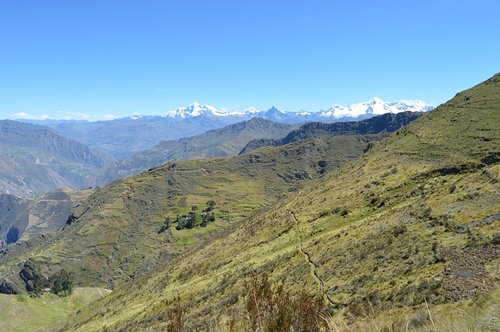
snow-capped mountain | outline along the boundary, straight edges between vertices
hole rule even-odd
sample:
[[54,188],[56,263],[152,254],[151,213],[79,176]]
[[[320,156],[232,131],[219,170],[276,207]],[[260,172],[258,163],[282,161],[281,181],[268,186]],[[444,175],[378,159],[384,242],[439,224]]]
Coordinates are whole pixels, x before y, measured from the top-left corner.
[[233,115],[238,116],[245,113],[233,112],[225,112],[219,110],[213,106],[209,105],[201,105],[197,102],[195,102],[190,105],[186,107],[181,107],[176,110],[167,113],[166,117],[178,119],[180,118],[183,119],[192,117],[205,116],[231,116]]
[[387,113],[398,113],[406,111],[419,112],[424,112],[432,110],[433,106],[422,101],[408,100],[402,100],[398,102],[386,102],[376,97],[367,102],[359,103],[348,106],[335,105],[325,110],[321,110],[318,112],[284,112],[273,107],[265,111],[260,111],[255,108],[249,108],[243,111],[222,111],[211,105],[201,105],[196,102],[186,107],[181,107],[174,111],[168,112],[166,117],[174,119],[182,119],[200,117],[227,117],[242,121],[255,117],[259,117],[270,120],[289,123],[297,123],[311,121],[333,122],[365,119],[370,117]]
[[274,107],[264,111],[253,108],[242,110],[236,110],[218,109],[213,106],[195,103],[161,115],[143,115],[135,113],[127,117],[95,122],[67,120],[23,120],[33,123],[50,127],[93,148],[106,152],[119,159],[125,159],[135,152],[151,148],[160,141],[171,140],[188,137],[236,123],[252,119],[256,117],[283,123],[294,124],[309,122],[322,122],[326,123],[363,120],[384,113],[397,113],[405,111],[427,111],[434,108],[424,102],[404,100],[396,103],[386,103],[377,97],[367,102],[355,104],[348,107],[335,105],[330,108],[316,112],[285,112]]
[[348,107],[337,105],[335,105],[326,110],[321,110],[318,114],[322,117],[338,119],[347,118],[355,118],[379,115],[390,113],[398,113],[407,111],[418,112],[424,112],[432,110],[434,107],[422,101],[404,100],[397,102],[392,102],[388,103],[376,97],[367,102],[354,104]]

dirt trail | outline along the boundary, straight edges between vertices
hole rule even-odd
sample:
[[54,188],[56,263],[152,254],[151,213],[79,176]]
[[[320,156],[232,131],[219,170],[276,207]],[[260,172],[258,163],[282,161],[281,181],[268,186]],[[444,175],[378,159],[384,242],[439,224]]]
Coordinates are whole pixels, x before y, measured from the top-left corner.
[[312,259],[310,254],[304,249],[303,240],[303,236],[300,228],[298,219],[293,211],[289,211],[293,217],[295,225],[296,232],[299,240],[299,248],[300,252],[305,256],[306,261],[309,265],[311,274],[314,278],[318,285],[319,290],[323,296],[326,301],[333,307],[337,308],[343,305],[333,301],[327,293],[325,288],[325,284],[323,280],[318,273],[318,267],[316,263]]

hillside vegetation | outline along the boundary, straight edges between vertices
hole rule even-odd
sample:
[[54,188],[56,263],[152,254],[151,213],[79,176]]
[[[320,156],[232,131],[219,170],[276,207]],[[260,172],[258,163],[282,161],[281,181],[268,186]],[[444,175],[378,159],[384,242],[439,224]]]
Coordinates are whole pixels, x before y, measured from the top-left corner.
[[[341,329],[382,330],[436,330],[435,325],[445,321],[429,323],[429,311],[440,312],[440,317],[453,317],[454,309],[476,307],[477,320],[473,330],[497,330],[499,317],[492,308],[498,308],[498,297],[490,298],[481,305],[480,294],[495,294],[499,282],[500,156],[500,73],[485,82],[458,94],[451,100],[400,130],[351,163],[311,183],[298,193],[290,195],[271,207],[248,217],[224,235],[174,259],[157,271],[117,290],[69,320],[65,330],[93,331],[106,330],[210,330],[250,330],[255,324],[252,313],[257,312],[257,323],[273,327],[276,322],[260,316],[284,307],[279,305],[281,297],[268,292],[262,295],[256,291],[282,287],[290,304],[305,293],[322,301],[321,315],[333,330],[338,322]],[[126,181],[143,181],[150,192],[160,197],[165,194],[155,185],[166,180],[159,169],[109,187],[107,190],[125,190]],[[374,316],[384,318],[379,325],[363,328],[363,322]],[[248,298],[268,299],[264,307],[249,305]],[[230,169],[224,177],[240,175],[237,169]],[[218,184],[216,180],[211,189],[222,191]],[[169,173],[175,183],[180,183],[174,173]],[[299,302],[314,307],[312,300]],[[197,170],[202,173],[212,161]],[[303,152],[313,153],[308,145]],[[259,281],[264,272],[269,278]],[[116,213],[123,208],[116,203]],[[241,157],[251,160],[252,154]]]
[[[26,286],[19,273],[26,265],[35,266],[36,274],[48,277],[62,268],[74,274],[75,281],[78,285],[114,288],[169,264],[178,257],[190,256],[198,252],[197,246],[214,237],[223,238],[227,231],[262,208],[271,206],[283,195],[301,188],[309,182],[361,155],[368,145],[379,137],[340,136],[322,140],[308,140],[277,149],[265,148],[246,155],[237,157],[173,162],[133,177],[118,181],[96,191],[84,202],[74,209],[63,231],[46,239],[36,239],[10,247],[0,260],[1,284],[10,292],[23,292]],[[170,222],[195,210],[198,220],[195,228],[177,229],[178,223]],[[215,202],[214,221],[202,227],[200,221],[202,211],[210,200]],[[23,262],[29,258],[29,263]]]
[[59,297],[51,293],[48,293],[39,298],[34,298],[27,295],[19,295],[15,296],[0,294],[0,311],[2,315],[0,322],[0,331],[17,331],[21,332],[36,331],[54,331],[61,327],[63,320],[69,315],[102,297],[110,293],[110,290],[95,288],[79,288],[74,290],[71,296],[67,297]]
[[290,132],[285,136],[278,139],[267,139],[263,137],[249,141],[247,145],[241,150],[240,155],[264,146],[280,146],[301,140],[312,138],[320,138],[333,136],[348,135],[388,134],[396,131],[402,127],[417,119],[425,113],[421,112],[410,112],[408,111],[395,114],[391,113],[380,115],[364,120],[352,122],[345,122],[327,123],[315,122],[307,123]]

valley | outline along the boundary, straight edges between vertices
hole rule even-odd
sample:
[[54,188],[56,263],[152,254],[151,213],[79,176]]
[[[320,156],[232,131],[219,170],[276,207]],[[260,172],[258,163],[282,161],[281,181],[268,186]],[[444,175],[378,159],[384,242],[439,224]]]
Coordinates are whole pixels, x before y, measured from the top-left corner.
[[[194,330],[250,330],[279,323],[273,317],[287,318],[285,327],[311,326],[324,330],[436,330],[435,324],[447,330],[453,321],[482,330],[495,330],[499,271],[498,214],[500,210],[499,163],[500,117],[500,74],[457,95],[431,112],[387,114],[356,122],[326,124],[312,123],[296,126],[255,119],[176,141],[165,142],[114,165],[124,170],[121,176],[109,175],[101,188],[75,193],[46,194],[65,202],[61,212],[39,212],[46,223],[30,232],[27,226],[20,242],[5,247],[0,254],[0,289],[23,295],[38,278],[49,278],[63,269],[73,276],[75,287],[89,287],[113,290],[110,294],[77,311],[64,309],[58,317],[64,317],[58,328],[69,331]],[[2,209],[18,216],[14,224],[5,211],[0,214],[2,225],[25,224],[27,211],[46,199],[27,200],[3,194]],[[459,309],[474,318],[449,320]],[[24,276],[29,270],[33,278],[28,282]],[[260,296],[256,306],[248,300]],[[431,321],[430,310],[440,321]],[[46,221],[49,213],[55,221]]]
[[500,42],[500,2],[496,1],[292,1],[26,1],[0,1],[0,332],[480,332],[500,332]]
[[[413,308],[415,315],[427,305],[440,312],[452,309],[457,285],[460,293],[460,301],[472,301],[483,292],[468,281],[471,277],[492,292],[498,287],[498,243],[495,239],[499,229],[494,216],[498,213],[500,200],[498,159],[500,75],[496,75],[487,81],[460,93],[456,97],[398,131],[353,162],[310,183],[299,192],[286,197],[271,208],[262,211],[240,223],[222,238],[208,241],[196,251],[177,259],[138,282],[117,290],[70,320],[66,328],[84,331],[106,328],[125,330],[161,329],[170,326],[169,313],[180,305],[184,310],[184,328],[206,330],[211,323],[221,329],[237,314],[237,330],[248,329],[250,323],[242,311],[245,301],[244,286],[255,275],[267,273],[271,281],[296,294],[301,290],[324,296],[331,324],[341,322],[361,329],[377,320],[378,328],[389,326],[414,329],[431,322],[427,319],[420,325],[406,308]],[[453,252],[477,258],[477,269],[466,273],[455,263]],[[488,302],[497,307],[498,302],[490,298]],[[207,320],[207,311],[215,321]],[[488,330],[487,325],[481,325],[480,329]]]

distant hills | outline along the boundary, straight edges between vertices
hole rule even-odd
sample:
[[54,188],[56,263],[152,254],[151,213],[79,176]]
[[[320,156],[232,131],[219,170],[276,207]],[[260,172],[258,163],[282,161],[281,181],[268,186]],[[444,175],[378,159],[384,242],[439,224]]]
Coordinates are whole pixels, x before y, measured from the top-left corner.
[[152,148],[161,141],[175,140],[196,135],[213,129],[217,129],[235,123],[249,120],[255,117],[278,122],[293,124],[315,121],[323,122],[356,121],[387,113],[398,113],[407,111],[420,112],[430,111],[434,107],[422,101],[403,100],[399,102],[387,103],[377,97],[367,102],[355,104],[347,107],[337,105],[325,110],[317,112],[284,112],[273,107],[265,111],[260,111],[253,108],[243,111],[222,111],[212,106],[194,103],[186,107],[181,107],[162,116],[143,116],[136,114],[129,117],[106,121],[89,122],[85,121],[63,121],[59,120],[29,121],[33,123],[48,126],[69,137],[77,140],[96,150],[104,151],[118,159],[125,159],[137,152]]
[[32,197],[36,195],[60,188],[81,188],[89,175],[94,173],[112,159],[104,154],[93,152],[87,146],[72,139],[67,138],[47,127],[3,119],[0,123],[0,193],[12,194],[21,197]]
[[90,186],[101,186],[117,179],[136,174],[149,168],[158,166],[168,161],[233,156],[263,146],[278,146],[309,138],[322,138],[331,136],[348,135],[383,134],[389,133],[399,129],[419,117],[424,113],[416,112],[403,112],[395,114],[391,113],[374,117],[366,120],[354,122],[342,122],[330,124],[316,123],[310,123],[300,126],[297,130],[298,125],[285,124],[257,118],[227,126],[221,129],[217,129],[195,136],[174,141],[162,142],[151,149],[137,153],[125,160],[113,163],[98,173],[86,183]]
[[258,138],[269,139],[282,137],[290,132],[292,129],[297,128],[297,125],[285,124],[257,118],[253,119],[226,126],[226,127],[209,131],[205,133],[182,139],[161,142],[152,148],[135,154],[127,159],[113,163],[99,172],[87,182],[89,186],[101,186],[117,179],[133,175],[149,168],[159,166],[166,162],[176,160],[186,160],[190,159],[222,157],[237,155],[248,142]]
[[422,116],[425,113],[419,112],[411,112],[407,111],[400,113],[388,113],[371,118],[367,120],[363,120],[352,122],[340,122],[328,124],[328,123],[313,122],[305,124],[287,134],[286,136],[279,139],[269,139],[261,138],[250,141],[240,152],[242,154],[263,146],[279,146],[310,138],[319,138],[333,136],[350,135],[388,134],[397,130]]
[[[325,121],[341,121],[355,118],[372,117],[379,113],[400,114],[404,110],[431,109],[427,104],[420,102],[385,103],[377,98],[368,103],[356,104],[351,107],[315,113],[286,113],[273,108],[262,113],[254,109],[243,112],[222,112],[210,106],[203,106],[196,103],[188,107],[180,108],[164,116],[145,116],[135,115],[129,118],[97,122],[44,120],[36,124],[6,120],[0,122],[1,135],[0,150],[0,193],[12,194],[19,197],[33,197],[60,188],[78,188],[100,186],[117,179],[125,177],[172,160],[219,157],[236,155],[252,140],[248,148],[265,144],[259,140],[281,139],[302,122],[318,118]],[[261,115],[264,119],[252,120]],[[163,141],[167,137],[175,138]]]

